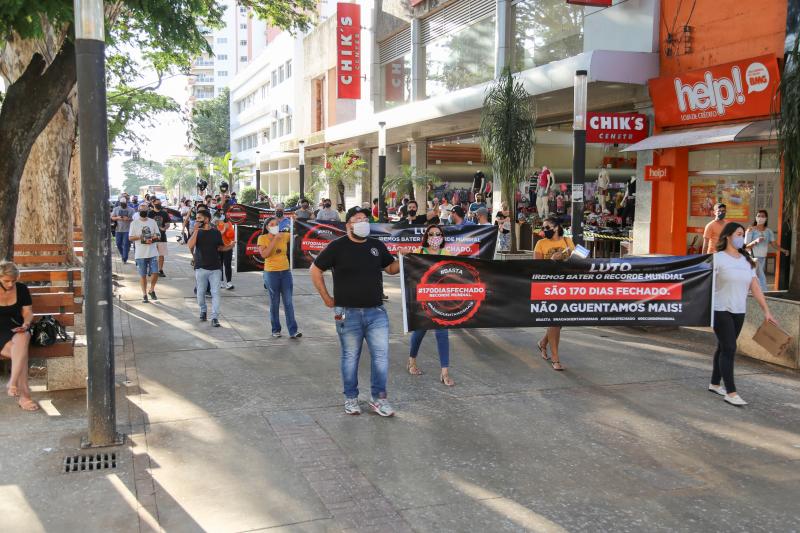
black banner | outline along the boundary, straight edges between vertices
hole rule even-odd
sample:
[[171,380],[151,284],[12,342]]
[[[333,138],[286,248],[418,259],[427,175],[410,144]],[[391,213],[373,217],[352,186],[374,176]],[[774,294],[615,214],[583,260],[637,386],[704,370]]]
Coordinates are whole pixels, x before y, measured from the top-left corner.
[[[308,220],[294,220],[294,240],[292,248],[293,268],[309,268],[318,254],[332,241],[346,234],[345,223]],[[446,225],[442,227],[444,235],[445,247],[452,256],[463,256],[478,257],[490,259],[494,256],[497,237],[497,227],[493,225]],[[370,237],[380,239],[394,256],[398,251],[411,252],[418,251],[426,226],[401,226],[385,223],[371,223]]]
[[494,261],[413,254],[404,255],[401,262],[404,306],[404,325],[406,330],[446,328],[495,328],[499,327],[629,325],[710,326],[712,317],[713,259],[711,255],[677,257],[570,260],[566,262],[546,260]]
[[[264,267],[264,261],[258,250],[257,243],[258,238],[262,233],[262,227],[265,220],[275,215],[275,210],[263,208],[242,204],[233,204],[226,209],[226,219],[237,227],[237,254],[236,272],[262,271]],[[294,212],[286,211],[284,216],[289,219],[294,217]]]

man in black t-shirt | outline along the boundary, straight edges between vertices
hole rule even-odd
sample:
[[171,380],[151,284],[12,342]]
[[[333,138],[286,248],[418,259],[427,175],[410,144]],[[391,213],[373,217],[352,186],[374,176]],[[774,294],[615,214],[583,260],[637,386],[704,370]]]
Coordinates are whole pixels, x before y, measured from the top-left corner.
[[398,226],[426,225],[427,221],[427,218],[425,214],[419,214],[418,209],[418,203],[414,200],[410,200],[406,205],[406,216],[398,222]]
[[[399,273],[399,264],[380,240],[370,238],[369,209],[354,206],[346,214],[346,235],[330,243],[318,256],[311,268],[311,278],[326,306],[334,309],[337,331],[341,346],[341,369],[345,398],[345,413],[355,415],[361,414],[358,398],[358,368],[363,340],[367,341],[372,360],[370,408],[376,413],[385,417],[392,416],[394,412],[386,397],[389,347],[389,321],[387,313],[382,304],[381,273],[395,274]],[[323,272],[332,268],[334,287],[334,297],[330,296],[324,281]]]
[[157,243],[158,257],[159,277],[166,277],[163,268],[165,258],[167,254],[167,228],[170,222],[170,216],[168,212],[162,208],[161,200],[156,197],[152,204],[152,208],[149,213],[148,217],[153,219],[158,226],[160,233],[160,242]]
[[196,214],[196,222],[193,233],[188,242],[188,247],[193,252],[196,283],[196,295],[200,311],[200,320],[204,322],[207,318],[206,291],[210,288],[212,302],[211,317],[212,326],[219,327],[220,298],[219,293],[222,273],[221,266],[220,252],[232,249],[234,245],[225,246],[221,234],[214,226],[210,224],[211,216],[207,210],[198,210]]

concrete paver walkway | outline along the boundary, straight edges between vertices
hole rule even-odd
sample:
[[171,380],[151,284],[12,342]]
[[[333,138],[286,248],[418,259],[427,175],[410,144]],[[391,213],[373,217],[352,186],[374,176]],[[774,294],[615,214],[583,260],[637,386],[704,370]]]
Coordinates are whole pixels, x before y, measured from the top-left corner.
[[[386,278],[392,328],[389,394],[399,414],[393,419],[343,415],[338,344],[331,314],[315,293],[306,272],[295,272],[295,308],[304,337],[298,341],[270,338],[266,297],[259,273],[235,274],[235,291],[224,291],[220,329],[198,321],[187,249],[172,242],[156,303],[141,304],[134,266],[117,263],[119,300],[116,307],[118,411],[119,429],[130,436],[115,470],[63,474],[62,458],[75,453],[85,426],[85,391],[36,394],[45,407],[40,414],[22,413],[10,399],[0,399],[0,530],[33,531],[380,531],[783,531],[800,530],[800,380],[798,374],[746,359],[737,360],[737,385],[750,406],[738,410],[706,391],[712,348],[707,335],[641,333],[630,329],[565,328],[561,352],[567,372],[553,372],[534,350],[541,329],[468,330],[451,333],[451,373],[458,386],[446,389],[439,382],[434,339],[425,340],[418,364],[427,373],[417,378],[404,372],[409,340],[401,331],[398,280]],[[362,361],[362,391],[368,390],[369,365]]]

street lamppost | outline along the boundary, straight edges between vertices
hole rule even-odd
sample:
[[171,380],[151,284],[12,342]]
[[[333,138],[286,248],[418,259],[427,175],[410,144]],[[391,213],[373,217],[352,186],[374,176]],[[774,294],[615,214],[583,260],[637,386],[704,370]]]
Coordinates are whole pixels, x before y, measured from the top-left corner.
[[255,172],[256,202],[260,201],[261,189],[261,181],[260,158],[260,151],[256,151],[256,168]]
[[388,218],[387,208],[385,199],[384,186],[386,175],[386,123],[382,121],[378,123],[379,127],[378,134],[378,187],[379,209],[379,222],[387,222]]
[[76,48],[76,63],[78,86],[81,183],[83,208],[82,223],[84,228],[85,318],[88,359],[87,399],[88,435],[82,438],[81,446],[86,448],[119,445],[125,437],[116,431],[114,346],[113,341],[113,307],[110,229],[110,221],[106,207],[109,195],[108,174],[108,148],[106,107],[104,11],[103,0],[74,0]]
[[300,200],[306,199],[305,198],[305,141],[300,139],[299,144],[299,178]]
[[232,178],[233,172],[233,159],[231,156],[228,162],[228,185],[229,187],[228,192],[229,194],[233,192],[233,182]]
[[572,239],[575,245],[583,245],[583,226],[585,169],[586,147],[587,82],[588,72],[584,70],[579,70],[575,72],[574,85],[574,108],[573,141],[572,184],[571,221]]

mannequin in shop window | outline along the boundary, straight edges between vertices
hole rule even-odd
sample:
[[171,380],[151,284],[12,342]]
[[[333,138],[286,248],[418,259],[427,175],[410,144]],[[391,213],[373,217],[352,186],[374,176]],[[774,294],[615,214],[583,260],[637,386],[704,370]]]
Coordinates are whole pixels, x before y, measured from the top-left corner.
[[550,213],[549,198],[549,193],[554,184],[554,176],[548,167],[543,166],[538,178],[536,205],[539,217],[543,219],[547,217]]
[[634,217],[636,190],[636,176],[633,175],[627,185],[625,193],[622,203],[623,208],[622,217],[624,226],[628,224],[628,219],[633,222]]
[[601,213],[606,210],[606,195],[608,191],[610,184],[610,179],[608,171],[604,168],[601,168],[598,175],[597,186],[597,194],[599,201],[600,211]]

